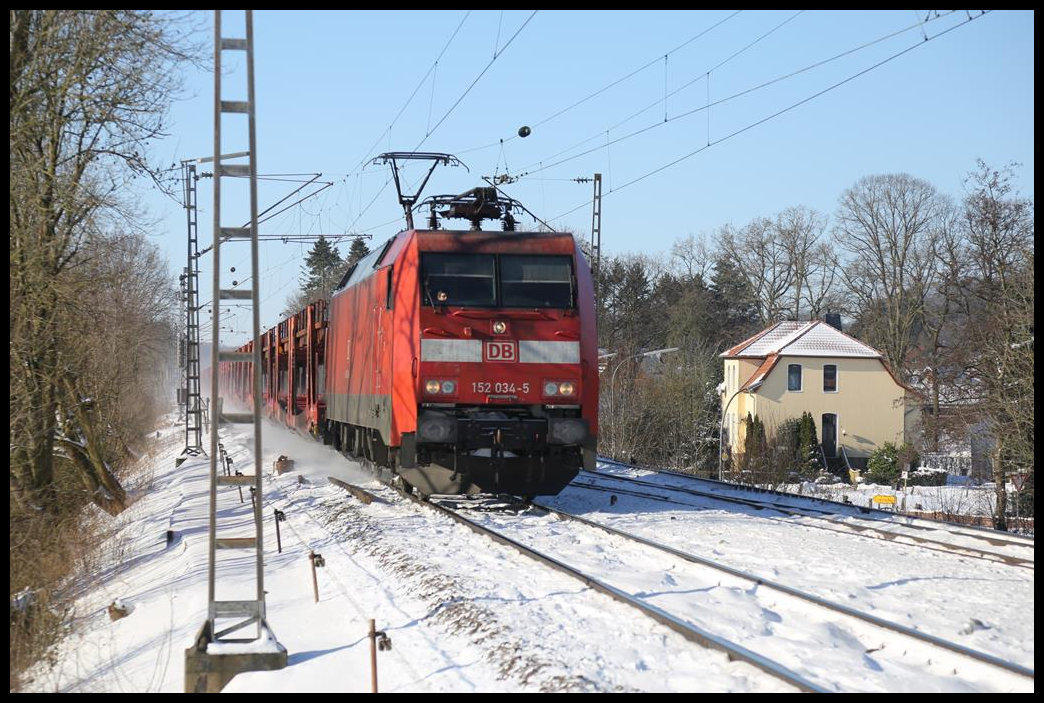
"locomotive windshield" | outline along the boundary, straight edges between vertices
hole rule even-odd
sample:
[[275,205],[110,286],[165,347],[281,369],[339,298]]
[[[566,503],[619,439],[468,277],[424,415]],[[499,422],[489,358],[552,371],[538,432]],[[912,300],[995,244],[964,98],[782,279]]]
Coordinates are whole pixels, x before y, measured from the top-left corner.
[[492,307],[496,305],[495,284],[495,260],[493,255],[449,254],[430,253],[422,255],[423,299],[426,305],[442,305]]
[[501,255],[500,260],[501,290],[501,307],[527,307],[568,308],[572,307],[572,279],[571,256],[513,255]]
[[430,306],[444,305],[474,307],[536,308],[570,308],[574,307],[572,257],[563,255],[515,255],[424,253],[422,257],[422,304]]

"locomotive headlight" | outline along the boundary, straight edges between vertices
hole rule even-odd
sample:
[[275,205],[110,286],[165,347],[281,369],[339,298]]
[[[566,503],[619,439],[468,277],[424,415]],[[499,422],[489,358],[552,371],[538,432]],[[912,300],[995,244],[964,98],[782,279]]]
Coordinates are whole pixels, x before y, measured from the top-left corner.
[[544,396],[556,398],[561,397],[570,397],[575,395],[576,391],[576,387],[574,383],[569,381],[545,381],[543,387]]
[[434,379],[425,381],[424,388],[427,395],[454,395],[456,392],[456,384],[455,380],[437,380]]
[[494,333],[499,334],[504,334],[507,329],[507,324],[503,321],[499,320],[494,322],[493,321],[492,329]]

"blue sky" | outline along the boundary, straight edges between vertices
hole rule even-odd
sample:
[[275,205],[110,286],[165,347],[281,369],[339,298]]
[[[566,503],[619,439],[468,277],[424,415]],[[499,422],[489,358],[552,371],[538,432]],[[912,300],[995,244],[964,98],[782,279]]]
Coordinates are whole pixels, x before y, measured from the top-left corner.
[[[381,152],[418,150],[454,153],[468,168],[437,168],[423,195],[458,193],[483,184],[482,175],[520,177],[504,190],[555,227],[590,236],[592,186],[572,179],[603,175],[602,252],[666,253],[674,241],[802,205],[832,216],[841,193],[865,175],[904,172],[925,179],[943,193],[961,197],[964,177],[980,157],[994,167],[1021,162],[1016,186],[1023,196],[1033,196],[1033,11],[779,11],[488,11],[254,11],[259,173],[318,173],[334,184],[307,202],[261,224],[261,235],[372,234],[371,247],[393,235],[404,223],[387,167],[369,163]],[[186,95],[172,107],[170,135],[153,153],[168,162],[209,155],[213,152],[213,77],[193,71],[186,76]],[[297,282],[310,241],[265,241],[261,249],[262,327],[273,325]],[[176,203],[148,193],[143,200],[158,223],[154,237],[179,274],[185,259],[185,216]],[[250,263],[242,244],[222,248],[221,267],[228,281],[241,280]],[[200,181],[200,246],[211,243],[211,181]],[[224,153],[246,149],[245,119],[225,117]],[[245,193],[227,189],[224,225],[240,225],[246,218]],[[245,70],[233,60],[227,67],[225,99],[244,98]],[[262,211],[298,184],[265,181],[258,192]],[[224,325],[230,343],[250,336],[246,318],[233,311]],[[242,12],[226,11],[224,36],[242,36]],[[200,261],[204,292],[211,286],[212,258]],[[532,128],[528,138],[517,137],[522,125]]]

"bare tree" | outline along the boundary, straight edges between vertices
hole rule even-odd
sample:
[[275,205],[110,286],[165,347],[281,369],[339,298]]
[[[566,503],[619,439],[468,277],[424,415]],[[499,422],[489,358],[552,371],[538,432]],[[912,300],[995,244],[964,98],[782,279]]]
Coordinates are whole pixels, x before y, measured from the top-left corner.
[[[171,348],[170,334],[177,318],[175,306],[176,295],[158,250],[139,233],[93,238],[83,250],[78,263],[69,270],[58,315],[60,321],[61,375],[58,390],[59,452],[77,468],[87,493],[102,507],[114,515],[126,506],[125,494],[116,476],[115,464],[131,455],[130,447],[147,430],[160,411],[160,399],[164,389],[155,380]],[[104,334],[96,333],[104,319]]]
[[943,433],[960,432],[962,425],[970,424],[972,415],[963,411],[972,407],[967,371],[967,357],[970,351],[966,330],[969,320],[961,301],[962,287],[970,274],[965,229],[961,226],[959,209],[953,206],[942,215],[938,243],[939,269],[935,284],[925,300],[925,307],[916,349],[910,353],[908,367],[908,379],[926,392],[928,403],[923,425],[925,451],[938,453]]
[[925,301],[937,275],[940,222],[947,208],[947,201],[928,183],[905,173],[864,177],[843,193],[836,219],[837,240],[850,257],[842,269],[842,278],[859,317],[862,334],[869,343],[882,350],[893,370],[905,379],[908,374],[906,363],[916,329],[923,318]]
[[167,105],[178,86],[174,64],[185,57],[176,47],[181,27],[177,18],[145,11],[105,10],[10,10],[10,121],[11,379],[12,473],[17,494],[30,503],[53,504],[54,453],[59,397],[66,375],[66,358],[77,356],[77,349],[64,347],[61,327],[63,306],[74,289],[71,270],[80,263],[83,247],[113,220],[134,217],[120,198],[134,177],[158,175],[145,159],[149,142],[163,135]]
[[840,261],[834,247],[825,241],[821,241],[810,254],[810,264],[804,279],[804,292],[802,300],[807,310],[808,319],[820,319],[826,312],[841,311],[843,303],[839,290]]
[[793,273],[790,295],[789,315],[793,319],[801,319],[802,315],[803,302],[810,294],[809,278],[817,273],[821,262],[816,259],[816,246],[825,228],[825,218],[804,207],[789,208],[778,215],[775,220],[775,229],[776,237],[783,248]]
[[161,184],[162,175],[146,161],[150,143],[163,135],[168,106],[177,87],[177,64],[187,56],[177,46],[184,44],[185,17],[163,12],[120,10],[10,10],[10,329],[11,523],[10,542],[11,590],[31,593],[30,606],[11,621],[11,690],[17,690],[18,672],[46,647],[60,623],[64,605],[56,597],[86,539],[80,515],[88,500],[115,514],[128,502],[118,478],[118,462],[129,452],[128,446],[155,417],[156,372],[171,349],[169,309],[174,294],[164,263],[144,240],[142,216],[131,205],[135,178]]
[[795,279],[795,270],[787,248],[778,236],[776,223],[768,218],[757,218],[737,232],[727,225],[720,230],[719,246],[722,252],[743,275],[756,301],[762,327],[790,316],[787,301]]
[[968,180],[970,190],[964,201],[964,222],[970,275],[963,280],[964,303],[969,323],[966,330],[971,346],[969,369],[980,392],[980,401],[994,439],[993,472],[996,488],[995,524],[998,529],[1006,529],[1006,480],[1011,473],[1022,471],[1032,474],[1034,459],[1034,338],[1033,203],[1014,194],[1011,182],[1014,172],[1014,164],[1000,171],[992,169],[980,160]]
[[670,250],[671,270],[684,280],[692,281],[697,280],[708,281],[713,271],[714,258],[703,236],[697,237],[691,234],[673,243]]
[[792,302],[788,308],[791,319],[816,319],[824,312],[838,305],[835,283],[838,271],[838,258],[832,247],[824,240],[827,224],[827,217],[802,206],[790,208],[777,215],[775,222],[776,235],[784,248],[794,274],[790,295]]
[[832,252],[821,243],[826,227],[826,217],[804,207],[791,207],[771,218],[757,218],[738,231],[726,226],[720,230],[719,250],[744,277],[748,286],[756,298],[762,326],[784,319],[811,318],[818,315],[833,293],[837,262]]

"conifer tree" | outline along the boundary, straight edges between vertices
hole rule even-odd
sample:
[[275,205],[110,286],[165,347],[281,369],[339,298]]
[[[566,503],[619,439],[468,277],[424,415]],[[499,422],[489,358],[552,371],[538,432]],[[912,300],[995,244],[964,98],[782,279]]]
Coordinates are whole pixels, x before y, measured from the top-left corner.
[[351,267],[361,259],[370,253],[370,250],[362,237],[356,237],[352,242],[346,260],[347,267]]
[[325,237],[320,236],[307,255],[300,280],[303,291],[309,300],[321,298],[329,299],[331,292],[338,282],[345,268],[345,264],[336,248]]

